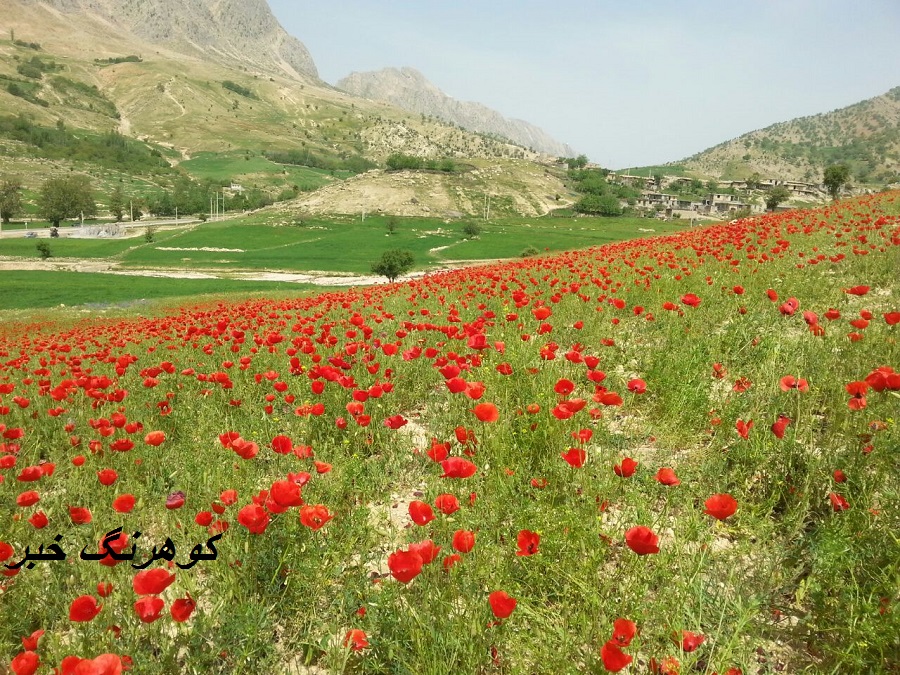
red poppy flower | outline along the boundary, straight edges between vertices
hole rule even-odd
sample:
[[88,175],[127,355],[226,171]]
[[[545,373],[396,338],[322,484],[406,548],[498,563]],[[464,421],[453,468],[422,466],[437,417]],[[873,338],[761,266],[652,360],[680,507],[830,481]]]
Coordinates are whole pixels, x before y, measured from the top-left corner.
[[343,642],[344,646],[355,652],[359,652],[370,646],[365,632],[360,629],[350,629],[347,633]]
[[156,430],[158,431],[152,431],[147,434],[144,439],[145,443],[151,446],[156,447],[162,444],[166,439],[165,433],[162,431]]
[[135,574],[133,578],[132,584],[134,592],[138,595],[157,595],[163,592],[175,579],[175,575],[162,568],[154,568],[156,569],[143,570]]
[[22,637],[21,640],[23,647],[26,651],[35,651],[38,647],[38,642],[45,632],[42,628],[31,633],[31,635],[27,637]]
[[421,572],[423,564],[423,560],[420,554],[404,550],[399,550],[388,556],[388,566],[392,576],[402,583],[407,583],[417,576]]
[[564,453],[560,453],[560,456],[571,466],[575,468],[581,468],[584,464],[587,456],[585,450],[578,448],[571,448]]
[[790,418],[784,415],[779,415],[778,420],[772,424],[771,429],[772,432],[777,438],[782,439],[784,436],[786,428],[791,422]]
[[45,475],[39,466],[24,467],[16,479],[21,482],[33,482],[38,480]]
[[169,510],[176,510],[180,508],[184,505],[186,496],[183,491],[173,491],[167,495],[165,507]]
[[246,527],[252,534],[261,534],[265,532],[270,520],[269,514],[259,505],[254,503],[243,507],[238,513],[237,519],[240,524]]
[[92,516],[90,511],[88,508],[80,507],[69,507],[69,513],[71,521],[76,525],[86,524],[92,522]]
[[658,538],[650,529],[644,526],[636,526],[626,531],[625,536],[625,541],[628,547],[639,555],[655,554],[659,553]]
[[125,452],[129,451],[134,447],[134,443],[129,439],[125,438],[121,438],[109,444],[110,449],[116,451],[121,452]]
[[457,530],[454,534],[452,540],[452,547],[457,551],[461,553],[468,553],[473,549],[475,542],[475,536],[473,532],[466,530]]
[[98,582],[97,587],[97,593],[101,598],[105,598],[110,596],[113,590],[113,585],[108,582]]
[[332,464],[328,463],[316,460],[315,459],[314,464],[317,473],[322,474],[329,473],[332,469]]
[[141,597],[134,605],[134,609],[142,623],[151,623],[160,618],[161,613],[165,606],[165,602],[160,598],[152,596]]
[[508,595],[505,591],[500,590],[492,592],[489,596],[489,603],[495,617],[499,619],[505,619],[509,617],[515,609],[517,604],[517,600]]
[[97,471],[98,478],[100,483],[105,486],[109,486],[113,484],[117,479],[118,475],[116,471],[112,469],[104,469],[98,472]]
[[82,595],[71,602],[69,613],[69,617],[71,621],[78,622],[86,622],[90,621],[98,615],[102,608],[102,605],[98,605],[96,598],[88,595]]
[[694,652],[705,640],[705,635],[694,633],[683,629],[681,643],[683,652]]
[[847,478],[846,474],[840,469],[836,469],[833,473],[833,478],[836,482],[841,483],[846,482]]
[[450,570],[453,566],[462,561],[462,557],[458,554],[455,553],[445,556],[442,562],[442,565],[445,571]]
[[280,506],[287,507],[302,506],[304,502],[301,493],[301,488],[299,484],[293,481],[287,480],[278,480],[272,483],[270,490],[270,495],[273,501]]
[[713,495],[705,501],[705,508],[704,513],[713,517],[719,520],[724,520],[734,514],[737,508],[737,501],[729,494],[723,493]]
[[19,494],[16,500],[17,505],[20,507],[28,507],[37,503],[41,499],[37,491],[26,491]]
[[186,622],[196,608],[196,603],[188,593],[185,598],[180,598],[175,600],[170,607],[170,613],[174,621],[179,622]]
[[625,457],[621,463],[614,466],[614,473],[619,476],[625,478],[629,478],[634,474],[639,462],[629,457]]
[[465,459],[457,457],[451,457],[440,462],[444,472],[440,477],[445,478],[466,478],[470,477],[476,473],[477,469],[475,464]]
[[517,538],[518,550],[516,553],[517,556],[530,556],[539,552],[540,534],[525,529],[519,531]]
[[432,521],[435,517],[432,509],[430,505],[421,501],[416,500],[410,502],[408,508],[409,514],[413,521],[418,525],[423,526]]
[[637,630],[636,624],[632,621],[622,618],[617,618],[614,622],[612,640],[618,645],[624,647],[628,646],[636,634]]
[[451,494],[440,494],[435,501],[435,505],[440,511],[446,515],[450,515],[459,510],[459,503],[456,497]]
[[319,529],[329,522],[334,516],[330,513],[325,505],[319,504],[317,505],[306,505],[300,508],[300,520],[303,525],[315,531]]
[[42,529],[48,525],[49,521],[47,515],[42,511],[37,511],[29,517],[28,522],[36,529]]
[[272,439],[271,444],[272,449],[278,454],[285,455],[290,454],[293,449],[293,445],[292,441],[288,436],[282,435],[278,435]]
[[633,657],[624,653],[615,641],[611,640],[604,644],[601,650],[601,658],[606,669],[611,672],[619,672],[628,666],[632,662]]
[[554,390],[558,395],[563,396],[568,396],[574,391],[575,385],[572,381],[564,378],[560,378],[554,386]]
[[863,285],[859,285],[850,288],[844,289],[844,292],[851,295],[862,296],[866,295],[869,291],[871,287]]
[[739,419],[736,423],[736,429],[741,438],[748,439],[749,433],[753,426],[753,420],[749,420],[745,422]]
[[390,429],[395,430],[400,428],[408,424],[408,420],[401,415],[397,414],[384,419],[384,425]]
[[246,460],[254,458],[258,453],[259,449],[257,444],[239,437],[231,441],[231,449],[235,451],[239,456]]
[[433,461],[440,462],[447,458],[449,453],[450,445],[449,443],[440,443],[437,439],[433,439],[432,444],[426,454]]
[[12,546],[6,542],[0,541],[0,562],[4,562],[13,556],[14,550]]
[[866,406],[866,401],[865,394],[869,388],[869,384],[864,381],[855,381],[845,385],[845,389],[852,397],[848,402],[848,407],[852,410],[863,410]]
[[113,509],[117,512],[122,513],[127,513],[133,510],[136,502],[134,495],[127,493],[117,497],[112,504]]
[[748,390],[752,386],[752,382],[748,378],[744,377],[739,377],[735,382],[732,390],[738,393],[742,393]]
[[544,489],[548,484],[547,478],[532,478],[530,482],[531,486],[537,489]]
[[848,510],[851,507],[847,501],[841,494],[833,492],[829,494],[829,498],[831,502],[834,511],[837,512]]
[[230,489],[222,492],[219,498],[222,503],[227,506],[233,504],[237,502],[238,496],[236,490]]
[[472,411],[480,421],[489,423],[496,422],[499,418],[499,412],[496,406],[492,403],[479,403]]
[[681,481],[677,477],[673,469],[668,467],[664,467],[659,469],[655,477],[658,482],[667,486],[672,486],[679,485]]
[[779,310],[782,315],[791,316],[798,310],[800,305],[799,301],[796,298],[792,297],[785,302],[780,306]]
[[436,546],[431,539],[427,539],[420,542],[409,543],[408,549],[411,553],[415,553],[421,556],[424,565],[430,564],[434,560],[435,560],[441,549],[441,546]]
[[893,326],[900,323],[900,311],[895,311],[889,312],[883,315],[885,321],[888,326]]
[[14,675],[34,675],[40,665],[40,657],[35,651],[27,650],[16,655],[12,660],[10,667]]
[[630,380],[627,384],[627,388],[631,393],[638,394],[642,394],[646,392],[647,386],[646,382],[643,380],[638,378]]
[[688,293],[681,297],[681,302],[686,305],[694,308],[698,307],[701,303],[701,299],[696,295],[692,293]]
[[799,379],[793,376],[789,375],[781,378],[779,385],[781,390],[786,392],[792,389],[796,389],[802,392],[808,391],[809,387],[807,380],[803,379]]

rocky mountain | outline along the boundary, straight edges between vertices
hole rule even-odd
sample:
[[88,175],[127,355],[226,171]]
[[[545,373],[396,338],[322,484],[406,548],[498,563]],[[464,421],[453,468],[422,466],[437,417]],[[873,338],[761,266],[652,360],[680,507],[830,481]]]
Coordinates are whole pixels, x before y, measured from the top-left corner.
[[678,162],[690,171],[725,179],[743,179],[756,172],[762,176],[813,182],[821,181],[824,169],[830,164],[842,162],[850,166],[854,182],[888,184],[900,181],[900,87],[895,87],[886,93],[834,111],[778,123],[725,142]]
[[470,131],[501,136],[523,146],[554,157],[570,157],[577,154],[571,147],[554,139],[541,129],[525,121],[506,118],[498,112],[479,103],[460,101],[447,95],[413,68],[388,68],[377,71],[365,72],[355,72],[337,82],[337,88],[357,96],[389,103],[408,111],[434,117],[459,126]]
[[145,42],[166,47],[176,51],[213,59],[233,65],[251,66],[265,71],[282,73],[293,77],[318,78],[317,69],[307,49],[300,41],[286,33],[272,13],[264,0],[13,0],[13,4],[19,4],[34,11],[43,11],[50,15],[68,15],[80,21],[89,18],[105,23],[111,31],[133,35]]

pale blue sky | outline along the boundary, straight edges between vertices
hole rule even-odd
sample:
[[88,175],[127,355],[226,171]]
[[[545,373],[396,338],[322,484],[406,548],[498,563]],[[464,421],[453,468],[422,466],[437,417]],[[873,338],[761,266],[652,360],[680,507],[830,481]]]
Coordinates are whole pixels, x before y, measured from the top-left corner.
[[508,116],[530,121],[605,167],[616,168],[677,160],[743,133],[798,116],[825,112],[880,94],[900,84],[900,0],[685,0],[681,2],[638,0],[374,0],[268,0],[272,10],[287,31],[308,46],[323,79],[332,84],[350,72],[411,65],[451,97],[483,103]]

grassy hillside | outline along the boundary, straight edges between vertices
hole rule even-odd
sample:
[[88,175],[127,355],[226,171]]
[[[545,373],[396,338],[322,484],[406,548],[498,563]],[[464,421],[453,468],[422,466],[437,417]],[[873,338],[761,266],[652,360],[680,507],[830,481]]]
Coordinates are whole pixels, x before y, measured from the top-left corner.
[[820,182],[826,166],[839,162],[849,164],[855,182],[880,185],[900,182],[900,86],[884,94],[835,111],[778,123],[720,144],[680,162],[689,170],[726,179],[744,180],[755,172],[767,176],[811,182]]

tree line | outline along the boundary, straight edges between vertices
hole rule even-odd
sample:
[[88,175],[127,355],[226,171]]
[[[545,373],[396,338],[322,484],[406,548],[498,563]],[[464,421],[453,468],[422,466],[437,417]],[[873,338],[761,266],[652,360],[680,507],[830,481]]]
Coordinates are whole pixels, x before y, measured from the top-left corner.
[[[127,217],[139,220],[148,213],[163,218],[177,215],[205,217],[210,209],[210,201],[216,195],[221,199],[221,186],[212,182],[198,183],[183,178],[176,181],[171,189],[164,189],[147,196],[126,195],[121,184],[116,184],[106,198],[110,217],[117,221],[122,221]],[[98,194],[88,176],[80,174],[47,179],[40,187],[35,197],[38,217],[51,223],[52,227],[59,227],[61,221],[83,217],[92,218],[98,214]],[[6,224],[24,212],[22,179],[17,176],[0,177],[0,219]],[[251,189],[225,196],[224,207],[226,211],[252,210],[273,203],[273,198],[262,190]]]

